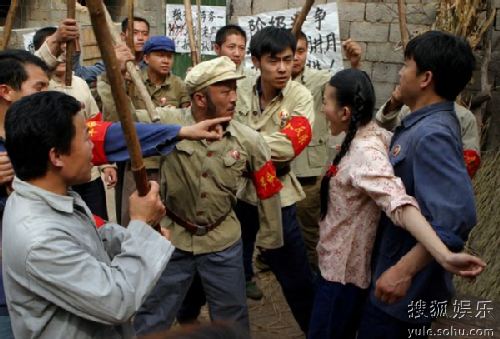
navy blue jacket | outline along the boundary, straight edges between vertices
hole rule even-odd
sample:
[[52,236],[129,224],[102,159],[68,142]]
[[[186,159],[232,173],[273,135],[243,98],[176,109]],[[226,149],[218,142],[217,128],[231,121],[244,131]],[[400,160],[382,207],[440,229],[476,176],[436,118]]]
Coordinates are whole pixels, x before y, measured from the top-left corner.
[[[464,163],[459,122],[456,116],[452,102],[443,102],[427,106],[408,115],[396,130],[391,142],[390,159],[396,175],[402,179],[408,194],[416,198],[422,213],[448,248],[453,251],[461,251],[469,233],[476,222],[476,212],[473,188]],[[403,321],[419,323],[432,321],[430,314],[433,303],[449,300],[453,294],[452,275],[445,270],[434,260],[415,276],[405,298],[392,305],[384,304],[374,297],[374,284],[381,274],[396,263],[416,245],[416,240],[409,232],[393,224],[384,214],[380,222],[376,250],[374,254],[374,264],[372,286],[370,297],[375,306],[392,316]],[[416,319],[409,311],[409,304],[421,300],[426,304],[425,315]]]

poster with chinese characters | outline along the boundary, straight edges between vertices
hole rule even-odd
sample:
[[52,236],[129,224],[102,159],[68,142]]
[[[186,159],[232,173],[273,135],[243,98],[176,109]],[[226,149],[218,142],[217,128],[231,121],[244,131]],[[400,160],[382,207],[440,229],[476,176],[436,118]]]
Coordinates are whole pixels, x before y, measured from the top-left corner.
[[[334,72],[343,69],[337,3],[329,3],[328,4],[313,6],[310,11],[303,25],[302,30],[306,35],[308,40],[309,50],[307,65],[316,69],[328,69]],[[249,39],[257,32],[267,26],[274,26],[278,27],[291,28],[294,18],[301,9],[299,8],[262,13],[252,16],[242,16],[238,18],[238,23],[246,32],[248,37],[247,46],[247,55],[246,62],[247,67],[252,67],[248,47]]]
[[[200,12],[202,32],[201,33],[202,40],[201,47],[201,53],[204,55],[215,55],[212,44],[214,43],[217,30],[226,25],[226,6],[201,6]],[[186,25],[184,5],[167,4],[166,9],[166,35],[174,40],[176,47],[176,52],[181,53],[190,53],[189,40]],[[195,40],[197,36],[197,20],[198,15],[197,6],[192,6],[192,12]]]

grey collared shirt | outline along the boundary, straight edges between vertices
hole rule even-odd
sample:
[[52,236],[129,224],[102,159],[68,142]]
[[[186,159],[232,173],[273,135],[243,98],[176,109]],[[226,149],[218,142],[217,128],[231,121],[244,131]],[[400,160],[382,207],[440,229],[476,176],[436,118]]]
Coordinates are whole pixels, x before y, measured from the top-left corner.
[[3,219],[3,276],[8,307],[14,333],[17,338],[123,338],[134,337],[130,320],[154,286],[172,254],[174,247],[149,226],[141,221],[132,221],[127,228],[108,223],[100,229],[96,228],[89,210],[78,194],[70,191],[68,196],[57,195],[15,178],[14,183],[14,193],[9,197]]

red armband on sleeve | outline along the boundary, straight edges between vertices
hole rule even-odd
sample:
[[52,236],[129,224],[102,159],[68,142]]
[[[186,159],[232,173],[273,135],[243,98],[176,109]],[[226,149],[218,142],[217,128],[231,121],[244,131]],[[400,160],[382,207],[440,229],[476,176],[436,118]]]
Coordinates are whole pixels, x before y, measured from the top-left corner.
[[252,179],[255,186],[257,195],[261,200],[266,199],[272,196],[280,191],[283,186],[281,182],[276,175],[276,171],[274,166],[272,162],[268,161],[258,170],[252,173]]
[[312,137],[312,130],[309,122],[307,118],[299,116],[295,116],[290,119],[286,125],[281,131],[283,133],[290,139],[295,155],[300,154],[310,142]]
[[93,152],[93,156],[92,163],[97,166],[108,163],[105,151],[105,141],[106,131],[113,122],[96,121],[91,119],[87,121],[88,133],[90,139],[94,145],[92,152]]
[[92,121],[99,121],[99,122],[103,121],[103,119],[102,112],[98,112],[94,117],[88,119],[87,122]]
[[481,160],[478,152],[474,150],[468,149],[469,150],[464,150],[463,154],[464,156],[464,160],[468,173],[471,178],[473,178],[479,168]]

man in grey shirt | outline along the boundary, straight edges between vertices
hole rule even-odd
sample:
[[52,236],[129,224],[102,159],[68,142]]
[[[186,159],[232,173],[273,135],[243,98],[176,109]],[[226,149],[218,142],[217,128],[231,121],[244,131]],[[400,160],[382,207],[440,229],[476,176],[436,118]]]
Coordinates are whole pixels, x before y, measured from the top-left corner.
[[158,222],[166,211],[159,197],[159,186],[152,181],[149,195],[140,198],[135,192],[130,199],[130,223],[127,228],[109,223],[98,229],[87,206],[69,186],[89,181],[93,146],[89,138],[85,119],[80,113],[80,103],[75,99],[58,92],[44,92],[25,97],[12,105],[6,117],[6,147],[16,174],[13,185],[14,191],[9,197],[5,210],[3,222],[3,275],[8,306],[15,337],[22,338],[126,338],[135,335],[129,321],[151,290],[164,269],[174,249],[172,244],[149,226]]

